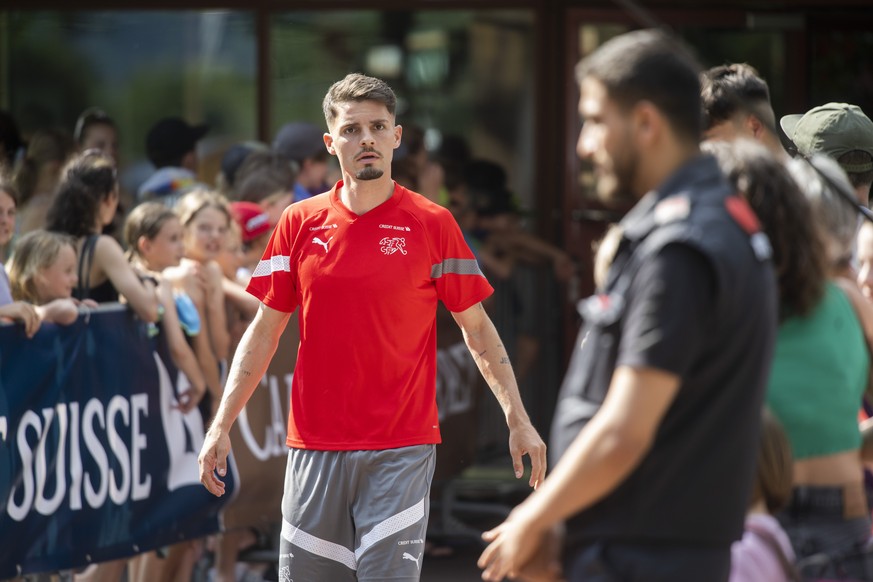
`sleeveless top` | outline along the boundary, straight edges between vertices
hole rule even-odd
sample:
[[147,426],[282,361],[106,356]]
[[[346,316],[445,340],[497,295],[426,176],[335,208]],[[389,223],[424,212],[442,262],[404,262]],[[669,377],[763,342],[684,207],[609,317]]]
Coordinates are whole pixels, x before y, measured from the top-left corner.
[[108,277],[105,282],[96,287],[91,288],[90,281],[90,275],[96,243],[100,235],[96,234],[92,234],[87,236],[83,242],[79,256],[78,265],[78,283],[73,292],[73,297],[79,300],[87,299],[91,299],[98,303],[119,302],[119,294]]
[[785,428],[796,460],[848,451],[860,448],[861,438],[857,419],[867,381],[870,358],[862,328],[850,300],[835,283],[829,282],[822,300],[812,313],[805,317],[792,317],[784,321],[779,329],[767,395],[767,403]]

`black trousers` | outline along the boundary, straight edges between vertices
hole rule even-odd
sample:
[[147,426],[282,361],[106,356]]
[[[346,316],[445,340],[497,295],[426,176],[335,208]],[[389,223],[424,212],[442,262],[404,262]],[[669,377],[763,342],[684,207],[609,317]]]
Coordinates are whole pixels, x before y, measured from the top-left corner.
[[580,547],[568,557],[565,570],[569,582],[727,582],[729,578],[731,554],[729,546],[718,548],[661,544],[627,543],[606,541]]

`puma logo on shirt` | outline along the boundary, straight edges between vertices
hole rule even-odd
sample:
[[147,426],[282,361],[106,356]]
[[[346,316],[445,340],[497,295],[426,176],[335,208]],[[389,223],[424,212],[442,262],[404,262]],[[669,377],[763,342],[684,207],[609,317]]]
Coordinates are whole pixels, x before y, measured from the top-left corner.
[[407,560],[414,561],[419,569],[420,569],[420,565],[419,561],[421,557],[421,553],[418,558],[415,557],[408,553],[404,552],[402,556],[402,559]]
[[332,236],[326,240],[328,241],[323,241],[318,237],[314,237],[312,241],[312,243],[318,244],[324,247],[326,254],[328,251],[328,245],[331,240],[332,240],[333,236]]

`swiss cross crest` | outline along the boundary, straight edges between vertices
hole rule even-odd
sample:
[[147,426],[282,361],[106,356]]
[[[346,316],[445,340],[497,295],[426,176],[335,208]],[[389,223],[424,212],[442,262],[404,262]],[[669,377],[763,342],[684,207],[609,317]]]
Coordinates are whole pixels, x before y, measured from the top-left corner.
[[387,255],[392,255],[398,252],[406,256],[407,252],[405,249],[405,238],[401,237],[385,237],[380,240],[381,249],[380,247],[381,252]]

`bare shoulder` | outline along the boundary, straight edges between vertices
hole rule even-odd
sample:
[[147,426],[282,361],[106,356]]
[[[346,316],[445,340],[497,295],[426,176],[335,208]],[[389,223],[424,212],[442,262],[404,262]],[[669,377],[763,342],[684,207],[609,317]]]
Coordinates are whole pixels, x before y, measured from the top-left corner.
[[98,236],[95,245],[95,256],[123,256],[124,252],[117,240],[110,236],[102,234]]

